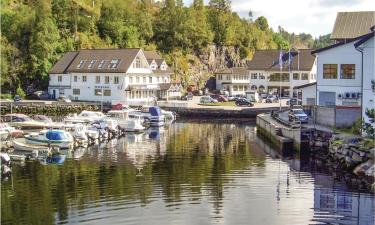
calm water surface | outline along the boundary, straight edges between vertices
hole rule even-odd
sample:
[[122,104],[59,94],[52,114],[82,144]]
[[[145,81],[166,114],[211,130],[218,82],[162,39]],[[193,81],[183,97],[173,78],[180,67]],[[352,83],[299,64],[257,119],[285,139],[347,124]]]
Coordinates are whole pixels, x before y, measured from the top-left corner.
[[344,184],[323,173],[310,162],[302,162],[296,157],[292,159],[284,158],[256,136],[254,125],[186,122],[177,122],[164,129],[150,131],[146,134],[132,135],[75,152],[61,165],[43,165],[38,162],[28,162],[23,165],[14,165],[12,178],[1,183],[1,224],[150,224],[266,224],[365,224],[372,225],[374,220],[374,195],[349,191]]

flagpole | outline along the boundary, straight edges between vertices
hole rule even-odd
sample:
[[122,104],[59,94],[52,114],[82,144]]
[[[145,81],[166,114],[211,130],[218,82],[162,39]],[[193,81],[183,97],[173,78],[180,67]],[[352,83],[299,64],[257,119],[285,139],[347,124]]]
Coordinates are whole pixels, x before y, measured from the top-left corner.
[[281,84],[282,80],[282,62],[283,64],[282,59],[282,47],[280,50],[279,62],[280,74],[280,80],[279,95],[279,112],[281,112],[281,92],[282,82]]

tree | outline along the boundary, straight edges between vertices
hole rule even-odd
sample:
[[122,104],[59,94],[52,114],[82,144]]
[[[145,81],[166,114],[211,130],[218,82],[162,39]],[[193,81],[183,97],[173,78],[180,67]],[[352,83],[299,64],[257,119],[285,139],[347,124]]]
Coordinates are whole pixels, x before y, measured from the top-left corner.
[[255,20],[256,27],[257,26],[260,30],[265,31],[269,28],[267,19],[265,17],[261,16],[259,17]]
[[229,0],[210,0],[209,2],[209,6],[221,11],[223,11],[230,12],[231,10],[231,1]]

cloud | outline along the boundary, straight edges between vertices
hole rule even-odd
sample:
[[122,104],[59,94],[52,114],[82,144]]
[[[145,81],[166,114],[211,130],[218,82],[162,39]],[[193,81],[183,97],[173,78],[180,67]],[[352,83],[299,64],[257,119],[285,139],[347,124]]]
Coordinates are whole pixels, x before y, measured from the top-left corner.
[[[330,33],[333,27],[337,12],[344,11],[367,11],[373,9],[373,0],[282,0],[232,0],[232,10],[236,11],[241,17],[248,17],[248,13],[251,9],[254,19],[260,16],[265,16],[267,19],[270,26],[276,31],[279,25],[289,32],[300,33],[309,33],[316,37]],[[187,5],[191,4],[192,0],[183,0]],[[204,0],[207,5],[209,0]]]

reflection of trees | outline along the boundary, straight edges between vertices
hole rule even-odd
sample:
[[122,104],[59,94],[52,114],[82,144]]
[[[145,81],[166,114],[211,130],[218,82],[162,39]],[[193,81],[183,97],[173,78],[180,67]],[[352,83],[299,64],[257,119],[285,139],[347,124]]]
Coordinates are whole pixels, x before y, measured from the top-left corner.
[[[155,150],[151,151],[153,155],[144,158],[142,162],[142,172],[140,176],[138,169],[127,153],[129,145],[119,142],[126,150],[109,147],[103,150],[93,149],[80,161],[67,160],[64,165],[58,166],[54,165],[42,166],[37,163],[27,163],[25,167],[14,167],[14,183],[12,188],[11,182],[3,183],[1,195],[2,224],[53,224],[56,216],[60,221],[68,218],[69,210],[84,209],[95,202],[102,202],[101,199],[120,201],[124,200],[129,201],[139,200],[143,206],[151,201],[150,197],[154,191],[161,190],[164,194],[166,202],[173,202],[181,200],[183,193],[191,193],[192,201],[199,201],[203,193],[202,188],[210,197],[216,210],[220,210],[224,193],[223,188],[225,184],[231,182],[227,177],[221,175],[229,173],[233,170],[243,170],[254,164],[262,166],[264,160],[263,156],[255,155],[250,151],[250,145],[241,127],[225,124],[195,124],[180,124],[172,125],[164,134],[159,142],[153,141]],[[116,162],[112,162],[114,151]]]

